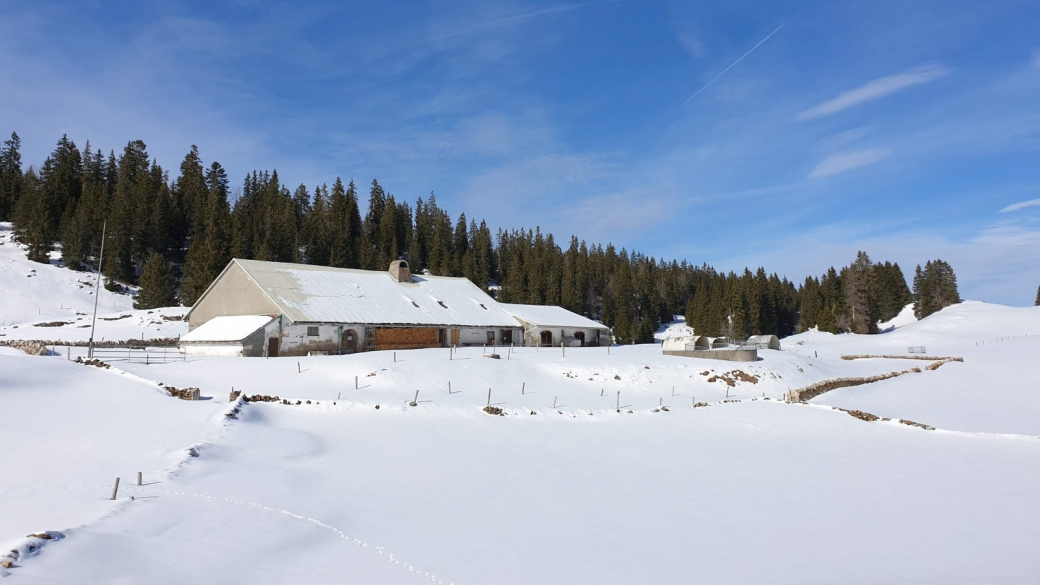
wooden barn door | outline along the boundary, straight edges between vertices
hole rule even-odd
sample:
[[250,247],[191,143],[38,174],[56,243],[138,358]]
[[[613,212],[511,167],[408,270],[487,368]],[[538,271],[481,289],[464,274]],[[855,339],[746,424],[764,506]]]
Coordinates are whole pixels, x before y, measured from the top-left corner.
[[268,345],[268,357],[278,357],[279,343],[279,338],[270,338]]
[[451,329],[451,345],[457,347],[459,346],[460,334],[460,329]]

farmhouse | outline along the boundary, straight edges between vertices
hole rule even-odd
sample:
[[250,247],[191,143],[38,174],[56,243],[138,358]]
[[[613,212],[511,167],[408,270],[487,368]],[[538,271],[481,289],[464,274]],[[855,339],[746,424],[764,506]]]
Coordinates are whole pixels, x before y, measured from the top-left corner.
[[571,346],[594,346],[610,344],[610,331],[605,325],[557,306],[546,306],[502,303],[502,307],[523,325],[523,344],[529,346],[558,346],[562,343]]
[[508,345],[522,340],[523,327],[502,306],[467,279],[411,274],[406,260],[392,261],[388,272],[233,259],[186,315],[190,332],[182,338],[182,349],[189,354],[262,356],[271,357],[314,353],[343,354],[369,350],[405,349],[491,344]]

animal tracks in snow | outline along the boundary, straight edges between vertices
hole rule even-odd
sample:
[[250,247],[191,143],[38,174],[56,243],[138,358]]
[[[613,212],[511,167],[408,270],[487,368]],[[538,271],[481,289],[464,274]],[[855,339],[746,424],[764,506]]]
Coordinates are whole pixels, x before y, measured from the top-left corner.
[[268,512],[284,515],[294,519],[310,523],[333,533],[342,540],[350,542],[359,547],[373,551],[395,565],[407,570],[412,573],[428,578],[431,582],[441,585],[455,585],[450,581],[442,580],[432,573],[422,570],[406,562],[395,557],[393,553],[387,551],[385,547],[372,547],[367,542],[351,536],[336,527],[317,519],[299,514],[286,509],[276,508],[253,502],[248,502],[226,497],[208,495],[182,491],[141,489],[135,486],[127,492],[146,494],[162,494],[202,499],[223,502],[240,506],[256,508]]

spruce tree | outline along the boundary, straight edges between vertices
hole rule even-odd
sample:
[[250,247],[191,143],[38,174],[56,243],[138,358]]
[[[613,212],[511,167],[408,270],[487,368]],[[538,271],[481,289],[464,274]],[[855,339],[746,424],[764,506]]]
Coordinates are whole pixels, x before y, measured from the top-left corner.
[[171,266],[162,254],[154,253],[145,265],[140,278],[140,289],[134,304],[134,309],[150,309],[173,306],[177,305],[176,290],[176,281],[173,275]]
[[49,263],[54,241],[49,225],[49,210],[42,190],[41,183],[34,170],[31,166],[22,178],[21,194],[17,203],[14,216],[15,237],[28,248],[27,255],[29,260],[45,264]]
[[303,234],[305,245],[307,260],[310,264],[326,266],[330,264],[331,242],[331,229],[329,211],[328,189],[324,184],[315,189],[313,200],[304,223]]
[[923,271],[919,265],[915,272],[913,292],[914,302],[914,312],[918,319],[922,319],[951,305],[960,302],[955,273],[951,266],[940,259],[926,262]]
[[140,256],[142,242],[134,240],[147,230],[146,210],[150,209],[153,197],[152,175],[150,174],[149,159],[145,144],[139,140],[128,142],[119,160],[115,188],[109,211],[105,250],[109,256],[104,259],[104,272],[114,287],[114,281],[132,282],[136,279],[135,252]]
[[400,252],[397,239],[398,229],[398,223],[396,203],[391,195],[384,200],[384,210],[380,215],[378,237],[376,241],[376,269],[386,269],[392,261],[397,259]]
[[16,133],[12,132],[11,137],[3,143],[3,147],[0,151],[0,221],[7,221],[11,220],[18,200],[22,191],[22,170],[20,148],[20,139]]
[[180,174],[174,183],[172,191],[172,205],[175,218],[172,228],[173,236],[178,248],[201,236],[204,230],[208,193],[203,165],[197,146],[193,145],[180,166]]
[[227,198],[227,182],[225,173],[219,163],[214,162],[206,174],[207,194],[203,211],[204,223],[203,230],[193,238],[187,252],[179,292],[179,300],[186,306],[192,306],[211,284],[230,261],[230,213]]
[[1038,287],[1037,292],[1036,299],[1034,305],[1035,306],[1040,306],[1040,287]]

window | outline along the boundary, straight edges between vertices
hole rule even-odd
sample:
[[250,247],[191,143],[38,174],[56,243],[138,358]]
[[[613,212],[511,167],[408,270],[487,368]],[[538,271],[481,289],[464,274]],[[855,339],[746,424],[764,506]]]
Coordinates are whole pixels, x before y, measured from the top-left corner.
[[319,327],[317,326],[308,326],[307,329],[307,336],[310,337],[315,337],[319,336]]

